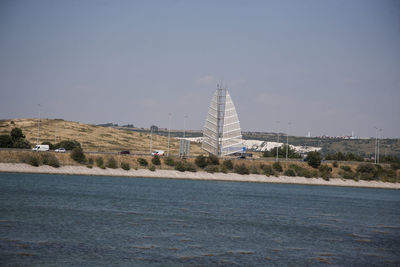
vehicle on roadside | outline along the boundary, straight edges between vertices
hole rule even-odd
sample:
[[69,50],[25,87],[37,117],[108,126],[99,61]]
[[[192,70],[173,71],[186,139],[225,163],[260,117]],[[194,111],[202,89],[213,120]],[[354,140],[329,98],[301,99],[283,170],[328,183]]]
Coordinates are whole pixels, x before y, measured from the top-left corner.
[[32,150],[37,152],[42,151],[49,151],[49,145],[36,145]]
[[161,156],[164,156],[165,152],[166,151],[160,150],[156,150],[152,152],[153,157],[155,155]]
[[55,152],[64,153],[66,152],[66,149],[64,148],[59,148],[55,150]]
[[127,154],[130,154],[130,151],[128,150],[124,150],[117,153],[121,155]]

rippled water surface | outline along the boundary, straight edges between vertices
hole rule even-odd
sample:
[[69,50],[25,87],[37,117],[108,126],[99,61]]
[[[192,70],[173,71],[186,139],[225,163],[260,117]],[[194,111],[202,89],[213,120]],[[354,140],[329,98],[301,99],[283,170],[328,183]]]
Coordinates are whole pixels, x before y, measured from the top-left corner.
[[266,184],[158,179],[146,179],[30,174],[10,174],[0,173],[0,265],[73,265],[88,266],[133,265],[148,266],[191,265],[277,265],[347,265],[400,265],[400,191],[393,190]]

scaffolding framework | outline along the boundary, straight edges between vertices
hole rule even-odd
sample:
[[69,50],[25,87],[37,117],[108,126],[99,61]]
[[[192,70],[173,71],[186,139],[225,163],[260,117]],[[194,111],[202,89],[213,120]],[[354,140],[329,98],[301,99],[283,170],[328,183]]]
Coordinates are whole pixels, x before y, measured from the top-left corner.
[[223,156],[242,151],[242,140],[240,124],[236,110],[232,100],[227,89],[217,84],[217,89],[212,99],[207,116],[204,128],[202,148],[206,151],[217,156]]

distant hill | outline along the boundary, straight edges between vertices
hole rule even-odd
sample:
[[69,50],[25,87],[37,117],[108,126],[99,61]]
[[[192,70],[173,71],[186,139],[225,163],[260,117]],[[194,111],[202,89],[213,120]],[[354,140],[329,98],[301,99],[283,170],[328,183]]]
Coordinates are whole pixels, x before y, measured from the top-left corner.
[[[94,151],[113,152],[123,150],[129,150],[133,153],[150,153],[150,133],[130,131],[125,129],[98,126],[69,121],[65,121],[61,119],[42,119],[40,125],[40,143],[47,141],[52,143],[57,142],[64,140],[74,140],[79,141],[85,151]],[[11,119],[9,120],[0,120],[0,134],[9,134],[12,129],[16,127],[21,128],[27,139],[32,145],[36,144],[38,133],[38,119]],[[163,150],[167,151],[168,142],[167,137],[159,135],[154,133],[152,140],[152,150]],[[170,138],[170,154],[179,154],[179,140],[175,138]],[[196,155],[204,153],[199,144],[193,143],[191,146],[191,155]]]

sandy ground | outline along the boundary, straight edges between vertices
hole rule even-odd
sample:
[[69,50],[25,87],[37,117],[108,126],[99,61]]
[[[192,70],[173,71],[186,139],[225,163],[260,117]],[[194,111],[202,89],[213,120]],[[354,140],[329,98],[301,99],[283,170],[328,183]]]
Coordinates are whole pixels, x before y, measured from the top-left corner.
[[179,179],[207,180],[222,181],[252,182],[269,183],[295,184],[312,185],[340,186],[359,187],[381,188],[392,189],[400,189],[400,183],[389,183],[377,181],[359,181],[331,178],[330,181],[326,181],[321,178],[316,178],[294,177],[282,176],[276,177],[272,176],[268,177],[264,175],[241,175],[233,173],[223,174],[225,173],[209,173],[200,171],[196,172],[182,172],[171,170],[161,170],[151,171],[146,169],[132,170],[126,171],[122,169],[101,169],[97,167],[89,168],[85,166],[65,166],[58,168],[44,165],[39,167],[36,167],[26,164],[4,163],[0,163],[0,172],[19,173],[36,173],[57,174],[80,175],[118,176],[121,177],[145,177],[156,178]]

